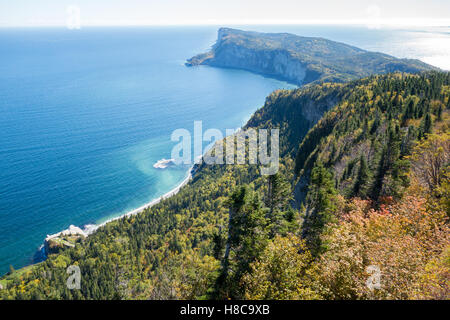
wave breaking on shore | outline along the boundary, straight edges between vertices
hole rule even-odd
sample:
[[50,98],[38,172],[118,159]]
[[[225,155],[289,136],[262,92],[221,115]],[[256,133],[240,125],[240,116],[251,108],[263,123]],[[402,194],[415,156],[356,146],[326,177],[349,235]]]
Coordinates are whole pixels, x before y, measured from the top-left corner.
[[172,196],[178,193],[180,189],[188,183],[192,178],[195,172],[194,167],[191,167],[188,172],[188,176],[179,184],[171,190],[163,195],[147,203],[140,207],[126,213],[117,217],[112,218],[102,223],[97,225],[93,224],[88,224],[83,226],[82,230],[88,235],[92,234],[99,228],[105,225],[110,222],[126,217],[132,216],[142,212],[147,209]]
[[[44,240],[44,244],[39,247],[40,254],[38,255],[42,258],[38,259],[41,261],[45,260],[47,256],[47,252],[42,252],[42,250],[45,250],[45,243],[48,239],[52,239],[61,235],[68,234],[72,234],[75,229],[80,233],[86,236],[91,235],[101,227],[113,221],[138,214],[151,207],[159,203],[163,200],[167,199],[174,195],[178,193],[182,187],[189,183],[195,173],[195,165],[189,169],[187,177],[184,180],[171,190],[163,195],[139,207],[119,216],[110,219],[102,223],[98,224],[86,224],[80,228],[72,225],[69,228],[52,235],[47,235],[46,239]],[[168,161],[173,160],[171,159],[167,160],[162,159]]]

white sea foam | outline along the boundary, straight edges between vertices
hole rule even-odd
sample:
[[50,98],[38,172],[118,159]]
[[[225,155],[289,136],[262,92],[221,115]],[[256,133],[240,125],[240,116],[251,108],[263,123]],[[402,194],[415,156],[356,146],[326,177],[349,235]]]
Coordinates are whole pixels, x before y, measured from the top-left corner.
[[81,229],[80,228],[73,225],[70,225],[69,228],[62,231],[58,233],[51,235],[47,235],[46,239],[45,240],[47,241],[54,238],[58,237],[61,235],[65,236],[66,235],[76,235],[87,236],[87,234]]
[[168,198],[178,193],[180,189],[188,183],[192,178],[193,170],[193,166],[189,170],[188,176],[179,184],[174,188],[165,194],[160,197],[149,202],[140,207],[130,211],[124,214],[114,218],[112,218],[98,225],[92,224],[85,225],[83,228],[83,232],[88,235],[92,234],[99,228],[103,226],[112,221],[114,221],[125,217],[129,217],[137,214],[157,204],[163,200]]
[[175,160],[173,159],[164,159],[164,158],[162,159],[157,161],[153,166],[154,168],[159,169],[164,169],[171,166],[175,165]]
[[[88,236],[92,234],[101,227],[112,221],[114,221],[125,217],[129,217],[137,214],[157,204],[163,200],[168,198],[178,193],[180,189],[188,183],[192,178],[193,170],[193,166],[189,170],[188,176],[179,184],[174,188],[162,196],[147,203],[142,206],[117,217],[112,218],[98,225],[94,224],[88,224],[84,225],[82,229],[72,225],[67,229],[52,235],[47,235],[46,241],[53,238],[57,237],[61,235],[75,234],[79,234],[84,236]],[[41,244],[40,250],[43,246]]]

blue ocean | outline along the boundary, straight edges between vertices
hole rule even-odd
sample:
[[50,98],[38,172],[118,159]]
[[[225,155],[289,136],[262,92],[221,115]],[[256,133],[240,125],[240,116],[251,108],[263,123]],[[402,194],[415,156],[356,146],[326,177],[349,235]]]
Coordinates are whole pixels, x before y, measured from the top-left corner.
[[[53,234],[73,225],[98,224],[128,212],[164,194],[186,178],[188,167],[153,168],[158,160],[171,157],[171,150],[176,143],[171,141],[171,133],[178,127],[193,131],[194,120],[202,120],[204,129],[215,128],[222,130],[240,127],[256,109],[262,106],[266,96],[276,89],[295,87],[288,83],[239,70],[211,68],[206,66],[189,68],[184,65],[185,60],[198,53],[206,51],[216,38],[217,26],[197,27],[84,28],[77,30],[58,28],[44,28],[0,29],[0,274],[7,272],[10,265],[17,269],[33,262],[34,256],[47,234]],[[369,29],[365,27],[319,26],[238,26],[243,29],[278,32],[290,32],[306,36],[319,36],[402,57],[417,58],[449,70],[450,28],[415,30]]]

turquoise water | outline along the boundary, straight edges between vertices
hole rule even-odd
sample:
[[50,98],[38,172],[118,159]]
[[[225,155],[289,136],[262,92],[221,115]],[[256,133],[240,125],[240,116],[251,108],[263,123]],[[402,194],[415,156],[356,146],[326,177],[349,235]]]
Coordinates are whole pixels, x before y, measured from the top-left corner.
[[189,29],[125,28],[121,29],[83,29],[78,32],[62,29],[44,29],[0,30],[0,273],[6,272],[11,263],[16,269],[32,261],[33,255],[47,234],[56,233],[72,224],[80,226],[92,223],[99,223],[134,209],[167,192],[184,179],[187,173],[186,167],[157,170],[152,165],[161,158],[170,158],[174,143],[170,139],[171,132],[179,127],[192,131],[194,120],[202,120],[204,130],[211,128],[237,128],[263,103],[266,96],[275,89],[293,87],[286,83],[241,71],[216,69],[207,67],[189,68],[184,66],[185,59],[208,48],[217,35],[215,29]]
[[[276,88],[293,88],[289,84],[243,71],[202,67],[188,68],[184,66],[185,59],[205,50],[215,41],[217,27],[161,28],[83,28],[79,30],[53,29],[0,29],[0,274],[7,271],[10,264],[17,268],[33,262],[33,256],[47,234],[56,233],[72,224],[82,226],[86,224],[99,223],[132,210],[167,192],[184,179],[187,173],[187,167],[160,170],[152,168],[154,163],[163,158],[169,158],[174,143],[169,139],[173,129],[184,128],[192,131],[194,120],[203,120],[203,129],[215,128],[222,129],[240,127],[258,107],[262,106],[267,95]],[[401,31],[369,30],[365,28],[321,27],[254,27],[242,28],[266,31],[287,31],[308,36],[321,36],[393,54],[392,39],[415,38],[411,34]],[[445,51],[430,53],[417,50],[409,51],[399,45],[398,56],[418,57],[422,54],[430,54],[432,59],[449,53]],[[429,32],[429,37],[445,34]]]

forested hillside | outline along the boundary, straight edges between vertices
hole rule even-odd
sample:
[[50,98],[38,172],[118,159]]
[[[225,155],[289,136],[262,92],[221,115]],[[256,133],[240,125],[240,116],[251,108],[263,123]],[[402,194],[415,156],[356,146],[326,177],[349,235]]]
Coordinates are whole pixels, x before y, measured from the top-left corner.
[[[394,74],[375,76],[342,84],[324,83],[290,91],[277,91],[268,97],[265,104],[247,123],[246,128],[280,128],[281,169],[273,176],[261,176],[257,165],[200,165],[192,182],[177,194],[140,214],[109,223],[74,247],[52,255],[44,262],[20,271],[13,271],[0,281],[5,288],[0,291],[1,299],[312,299],[450,299],[450,233],[448,221],[450,214],[450,73],[431,72],[422,75]],[[82,277],[80,290],[69,290],[66,286],[68,265],[79,265]],[[367,279],[379,275],[380,286],[367,286]]]

